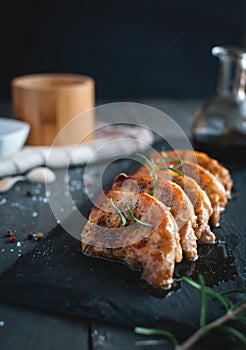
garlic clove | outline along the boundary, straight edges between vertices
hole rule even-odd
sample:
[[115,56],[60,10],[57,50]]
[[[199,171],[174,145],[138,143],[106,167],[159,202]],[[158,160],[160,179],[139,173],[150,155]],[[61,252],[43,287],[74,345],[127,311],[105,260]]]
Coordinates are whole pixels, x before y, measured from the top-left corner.
[[44,167],[38,167],[29,171],[26,175],[26,179],[31,182],[47,183],[51,183],[55,181],[56,179],[56,175],[51,169]]
[[25,177],[23,176],[18,176],[14,177],[7,177],[1,180],[0,181],[0,193],[3,193],[8,191],[13,187],[16,182],[20,181],[24,181],[25,179]]

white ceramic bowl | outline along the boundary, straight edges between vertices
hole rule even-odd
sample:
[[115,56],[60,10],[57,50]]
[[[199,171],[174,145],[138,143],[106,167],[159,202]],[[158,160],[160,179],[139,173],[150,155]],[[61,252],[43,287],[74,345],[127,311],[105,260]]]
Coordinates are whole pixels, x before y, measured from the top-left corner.
[[22,148],[26,140],[30,130],[30,126],[28,123],[7,118],[0,118],[0,159],[8,158],[14,155],[18,151]]

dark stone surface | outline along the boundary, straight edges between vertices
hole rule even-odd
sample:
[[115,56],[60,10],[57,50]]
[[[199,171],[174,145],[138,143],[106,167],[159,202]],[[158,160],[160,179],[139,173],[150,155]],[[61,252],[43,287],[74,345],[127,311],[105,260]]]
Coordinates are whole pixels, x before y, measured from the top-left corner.
[[69,349],[78,350],[89,350],[88,339],[88,327],[79,320],[69,318],[64,315],[41,311],[36,309],[7,304],[0,303],[0,313],[1,321],[4,320],[4,325],[0,329],[1,350],[21,350],[19,349],[32,350],[35,348],[37,350],[52,350],[56,349],[65,350]]
[[[44,309],[80,316],[87,319],[94,319],[114,322],[114,324],[130,325],[161,326],[174,331],[181,338],[186,337],[192,330],[191,324],[198,324],[200,303],[198,293],[192,288],[184,283],[175,290],[165,297],[158,297],[144,288],[140,282],[140,273],[132,271],[122,264],[86,257],[80,253],[80,242],[65,232],[62,227],[58,226],[49,233],[44,240],[38,243],[2,274],[0,280],[0,299],[34,306]],[[182,263],[177,266],[176,275],[185,274],[197,280],[197,273],[203,273],[207,284],[218,290],[245,286],[246,278],[246,256],[245,252],[246,242],[246,232],[245,214],[246,192],[244,185],[246,178],[246,168],[231,172],[236,186],[234,195],[221,219],[221,227],[215,230],[217,236],[221,242],[215,246],[200,248],[200,259],[194,264]],[[212,300],[208,302],[208,319],[212,319],[222,313],[220,305]],[[85,198],[80,204],[85,213],[89,211],[90,207]],[[122,170],[122,162],[118,162],[110,172],[112,176],[114,172]],[[72,223],[73,213],[71,213],[70,219]]]

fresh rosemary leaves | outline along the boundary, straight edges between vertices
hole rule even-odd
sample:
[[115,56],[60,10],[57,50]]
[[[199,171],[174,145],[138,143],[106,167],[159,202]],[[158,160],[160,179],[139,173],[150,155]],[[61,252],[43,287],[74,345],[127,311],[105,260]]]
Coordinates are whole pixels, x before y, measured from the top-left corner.
[[120,217],[122,222],[121,226],[125,226],[127,222],[126,218],[119,208],[116,206],[112,199],[110,199],[110,203],[112,206],[116,211]]
[[[129,214],[134,221],[139,224],[146,227],[152,227],[152,224],[146,222],[138,219],[134,216],[133,212],[129,204],[127,202],[126,204],[126,208]],[[120,217],[122,222],[121,226],[125,226],[127,224],[127,220],[124,214],[123,213],[116,205],[113,201],[114,200],[110,199],[110,203],[112,206],[116,211]]]
[[150,159],[146,156],[142,154],[138,153],[136,153],[136,155],[144,159],[148,165],[151,171],[151,175],[154,176],[154,181],[156,181],[157,182],[155,177],[156,173],[155,170],[170,170],[180,175],[180,176],[184,176],[184,173],[180,170],[179,169],[184,166],[184,162],[178,159],[174,158],[165,157],[163,156],[163,152],[161,152],[162,157],[164,162],[168,163],[169,162],[175,162],[179,164],[175,165],[171,165],[165,166],[164,167],[159,165],[155,163],[153,159]]
[[[163,335],[171,341],[175,350],[186,350],[190,349],[208,333],[216,329],[220,329],[228,332],[235,336],[239,340],[246,345],[246,336],[235,327],[225,325],[229,321],[236,321],[242,324],[246,325],[246,318],[245,314],[246,308],[246,299],[235,303],[226,296],[228,295],[238,293],[246,293],[246,289],[234,289],[225,291],[220,293],[214,291],[206,286],[202,275],[198,275],[199,283],[192,280],[187,277],[183,277],[183,281],[199,291],[201,300],[200,321],[199,329],[180,345],[177,339],[171,332],[161,329],[135,327],[134,331],[138,334],[149,335]],[[218,300],[223,306],[225,310],[225,314],[219,317],[210,323],[206,323],[206,318],[207,298],[211,297]]]
[[135,217],[129,204],[127,203],[126,202],[126,207],[129,214],[135,222],[143,226],[148,227],[152,227],[152,224],[146,222],[138,219]]

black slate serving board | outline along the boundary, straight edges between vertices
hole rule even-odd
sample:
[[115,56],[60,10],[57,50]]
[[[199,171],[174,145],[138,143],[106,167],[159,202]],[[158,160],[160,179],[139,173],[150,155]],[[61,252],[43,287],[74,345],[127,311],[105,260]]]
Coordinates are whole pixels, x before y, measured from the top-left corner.
[[[80,251],[80,242],[67,234],[61,227],[57,226],[47,239],[41,242],[30,252],[21,257],[17,262],[0,276],[0,299],[80,316],[92,319],[97,319],[127,325],[163,326],[171,330],[179,330],[180,334],[187,335],[191,330],[190,324],[198,323],[200,306],[199,295],[193,288],[183,283],[165,296],[156,296],[154,292],[146,290],[140,283],[140,273],[130,270],[122,264],[83,256]],[[182,263],[177,266],[176,273],[177,277],[184,274],[196,279],[199,272],[203,273],[207,284],[218,290],[242,287],[246,287],[246,223],[245,219],[246,191],[245,185],[246,177],[246,169],[232,171],[235,192],[233,196],[221,218],[221,227],[214,230],[221,243],[200,248],[200,259],[194,263]],[[211,319],[222,312],[221,306],[213,301],[209,301],[208,310],[208,319]]]

